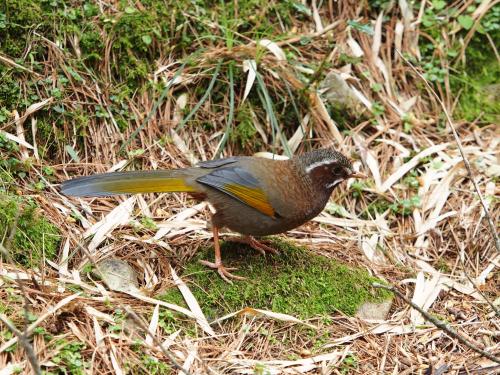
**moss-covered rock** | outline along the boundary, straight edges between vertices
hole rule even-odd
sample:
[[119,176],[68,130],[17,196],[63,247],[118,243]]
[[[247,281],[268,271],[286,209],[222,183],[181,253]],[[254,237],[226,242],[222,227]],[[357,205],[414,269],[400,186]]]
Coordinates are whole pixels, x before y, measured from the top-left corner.
[[[245,307],[261,308],[305,318],[333,313],[340,311],[348,315],[354,315],[360,305],[367,301],[376,302],[391,298],[390,293],[372,288],[371,283],[381,281],[369,275],[365,270],[349,267],[331,259],[313,254],[305,249],[274,239],[272,246],[279,250],[280,254],[262,256],[254,250],[244,245],[229,243],[222,243],[223,262],[228,267],[239,267],[234,273],[245,277],[248,279],[230,284],[226,282],[215,272],[198,263],[198,259],[209,259],[213,258],[212,249],[205,249],[185,267],[184,277],[207,317],[212,319]],[[172,289],[160,298],[179,304],[183,304],[182,296],[176,289]]]
[[25,266],[31,267],[39,265],[39,261],[44,258],[51,259],[55,258],[60,240],[60,235],[56,226],[40,215],[38,208],[35,202],[31,200],[11,195],[0,194],[0,242],[6,249],[13,260]]

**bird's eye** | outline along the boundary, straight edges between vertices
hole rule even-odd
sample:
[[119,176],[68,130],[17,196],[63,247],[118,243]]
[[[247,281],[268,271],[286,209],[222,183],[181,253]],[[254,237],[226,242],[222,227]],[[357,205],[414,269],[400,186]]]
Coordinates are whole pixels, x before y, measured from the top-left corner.
[[332,174],[338,175],[342,174],[343,170],[343,168],[339,166],[335,166],[337,167],[334,167],[332,171],[334,173]]

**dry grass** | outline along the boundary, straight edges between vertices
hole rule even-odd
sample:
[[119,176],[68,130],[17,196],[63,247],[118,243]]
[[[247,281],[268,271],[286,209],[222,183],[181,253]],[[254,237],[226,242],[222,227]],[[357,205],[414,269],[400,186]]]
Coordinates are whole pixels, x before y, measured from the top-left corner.
[[[368,269],[373,274],[396,286],[417,305],[443,320],[474,343],[498,357],[500,322],[485,298],[498,306],[498,263],[500,259],[482,209],[449,126],[443,122],[442,108],[420,79],[395,51],[419,60],[419,39],[430,37],[419,32],[419,14],[404,13],[404,0],[393,6],[382,25],[382,18],[370,20],[358,1],[328,2],[319,9],[311,5],[312,17],[268,46],[238,35],[239,44],[229,49],[222,40],[205,44],[206,49],[189,57],[190,62],[162,55],[150,81],[167,85],[169,95],[149,90],[133,95],[128,104],[135,118],[123,133],[112,116],[90,119],[86,137],[79,139],[75,124],[66,123],[52,160],[40,160],[36,153],[36,141],[23,135],[36,128],[37,113],[50,102],[50,97],[22,112],[2,129],[19,145],[19,159],[33,158],[30,175],[41,176],[41,168],[49,163],[54,169],[57,182],[73,176],[127,167],[148,169],[183,167],[218,155],[263,151],[299,153],[313,146],[333,144],[351,156],[371,178],[365,186],[344,185],[331,196],[335,204],[311,222],[287,234],[288,238],[307,246],[310,251]],[[181,286],[190,308],[179,313],[175,332],[165,322],[170,310],[179,308],[154,298],[175,284],[174,279],[200,247],[210,245],[211,233],[206,228],[208,212],[204,204],[197,204],[184,195],[147,195],[129,198],[70,199],[60,195],[54,183],[40,194],[27,183],[16,187],[22,195],[33,196],[48,219],[59,227],[62,234],[60,254],[53,262],[44,260],[34,269],[6,262],[0,263],[0,295],[5,319],[33,334],[32,346],[42,368],[57,373],[58,359],[71,373],[70,361],[86,361],[86,373],[149,373],[167,371],[159,365],[166,362],[177,373],[208,374],[342,374],[346,373],[441,374],[495,373],[499,367],[426,322],[419,313],[396,299],[387,321],[370,322],[337,314],[304,322],[285,316],[248,309],[222,320],[208,322],[187,288]],[[498,225],[498,127],[458,121],[456,128],[494,222]],[[356,125],[336,123],[330,116],[312,78],[330,72],[340,73],[361,98],[347,115]],[[127,294],[109,291],[98,280],[88,279],[86,264],[114,256],[128,262],[139,276],[140,291]],[[228,123],[248,101],[245,97],[246,86],[261,93],[262,107],[250,106],[250,119],[257,130],[258,150],[248,143],[242,145],[224,138]],[[109,103],[109,90],[83,71],[84,82],[72,81],[72,94],[63,105],[76,109],[79,103]],[[0,374],[31,373],[23,346],[12,347],[2,322],[0,344]],[[62,68],[69,52],[42,38],[48,52],[43,77],[49,77]],[[249,60],[257,61],[257,75],[238,82],[234,90],[209,89],[210,85],[229,85],[233,72],[251,64]],[[446,80],[433,85],[449,112],[453,113],[457,97]],[[275,123],[294,105],[301,117],[294,126]],[[345,19],[373,24],[374,35],[349,27]],[[81,349],[68,350],[67,343],[84,343],[80,357],[71,357]],[[293,64],[281,59],[283,50],[297,54]],[[113,62],[112,51],[100,64],[104,73]],[[343,54],[359,57],[356,64],[341,63]],[[39,320],[24,322],[23,305]],[[142,217],[152,218],[157,227],[149,228],[139,223]],[[77,150],[80,162],[71,159],[64,146]],[[278,103],[272,109],[265,104],[266,93]],[[214,23],[214,34],[223,35],[223,26]],[[419,204],[410,205],[413,196],[420,196]],[[451,46],[458,33],[447,36]],[[404,180],[411,173],[415,186]],[[477,20],[489,9],[484,7],[477,15]],[[145,150],[140,154],[130,154],[130,150]],[[321,60],[328,62],[318,73]],[[190,112],[201,102],[199,110]]]

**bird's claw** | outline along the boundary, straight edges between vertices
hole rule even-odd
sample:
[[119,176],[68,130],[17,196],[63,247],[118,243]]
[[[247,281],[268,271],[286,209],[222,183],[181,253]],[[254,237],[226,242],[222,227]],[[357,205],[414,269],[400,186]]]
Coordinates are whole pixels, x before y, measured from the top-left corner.
[[266,252],[276,255],[279,254],[278,250],[275,249],[267,245],[252,238],[250,245],[251,247],[265,255]]
[[234,242],[246,244],[263,255],[267,252],[273,254],[279,254],[279,252],[275,249],[267,245],[262,242],[257,240],[253,237],[249,236],[244,236],[246,237],[242,237],[230,238],[229,241]]
[[230,279],[239,280],[243,280],[246,278],[244,277],[235,275],[230,272],[235,270],[238,268],[232,267],[227,267],[227,268],[221,263],[214,262],[210,262],[205,260],[200,260],[199,262],[204,265],[210,268],[215,269],[216,269],[218,273],[222,278],[224,280],[229,283],[233,283]]

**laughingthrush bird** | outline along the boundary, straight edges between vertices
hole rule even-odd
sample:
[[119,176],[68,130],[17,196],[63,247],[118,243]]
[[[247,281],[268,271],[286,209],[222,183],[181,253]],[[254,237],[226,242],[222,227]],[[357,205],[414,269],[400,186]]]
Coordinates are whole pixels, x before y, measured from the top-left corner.
[[212,227],[214,239],[215,263],[203,261],[205,265],[217,269],[219,274],[226,280],[230,278],[241,279],[222,264],[218,234],[220,228],[225,227],[244,236],[238,241],[245,242],[260,252],[275,250],[256,240],[253,236],[264,236],[286,232],[303,224],[316,216],[323,210],[335,186],[347,178],[364,176],[354,172],[352,164],[345,156],[331,148],[323,148],[296,156],[288,160],[275,160],[256,157],[239,156],[201,162],[196,167],[169,170],[113,172],[82,177],[63,182],[62,193],[73,196],[105,196],[121,194],[175,192],[186,192],[199,200],[207,200],[217,211],[212,217]]

